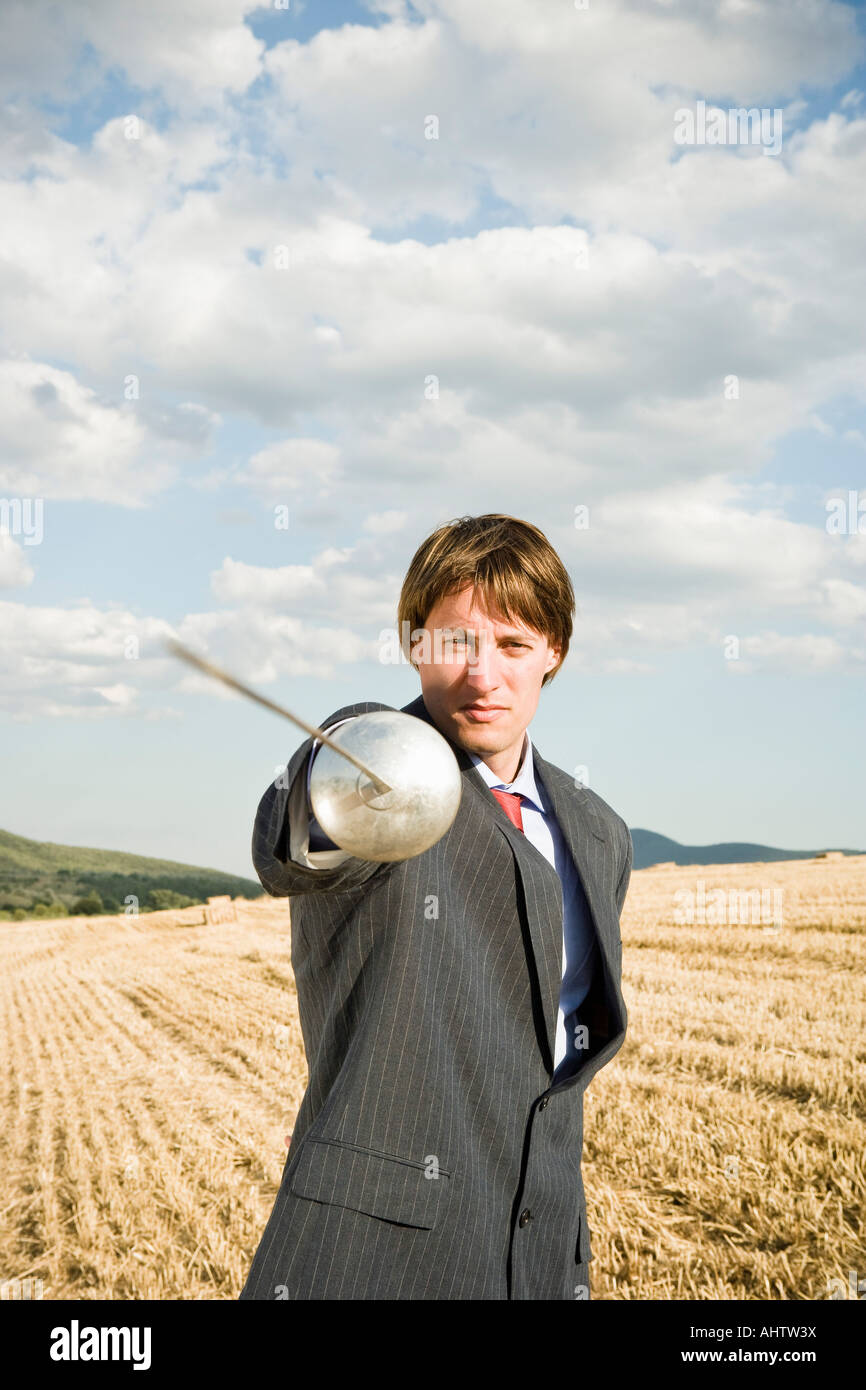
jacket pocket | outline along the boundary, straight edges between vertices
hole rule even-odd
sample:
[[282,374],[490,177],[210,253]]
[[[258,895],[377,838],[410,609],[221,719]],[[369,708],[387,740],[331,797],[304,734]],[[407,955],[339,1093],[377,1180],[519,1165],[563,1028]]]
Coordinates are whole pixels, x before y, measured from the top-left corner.
[[324,1203],[343,1207],[399,1224],[428,1229],[434,1228],[451,1176],[440,1168],[438,1177],[428,1177],[426,1164],[341,1142],[306,1138],[301,1146],[296,1167],[290,1181],[290,1190],[294,1195]]

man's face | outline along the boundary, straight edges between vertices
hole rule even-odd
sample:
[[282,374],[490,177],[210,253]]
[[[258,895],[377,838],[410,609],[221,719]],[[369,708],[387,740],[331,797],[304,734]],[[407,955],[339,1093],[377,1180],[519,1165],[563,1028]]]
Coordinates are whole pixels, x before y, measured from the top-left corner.
[[517,621],[509,623],[498,613],[490,614],[476,605],[472,585],[457,594],[444,597],[430,612],[425,625],[425,639],[411,649],[419,671],[425,706],[439,729],[457,745],[481,757],[522,748],[524,732],[536,712],[543,676],[559,664],[559,648],[553,648],[545,637]]

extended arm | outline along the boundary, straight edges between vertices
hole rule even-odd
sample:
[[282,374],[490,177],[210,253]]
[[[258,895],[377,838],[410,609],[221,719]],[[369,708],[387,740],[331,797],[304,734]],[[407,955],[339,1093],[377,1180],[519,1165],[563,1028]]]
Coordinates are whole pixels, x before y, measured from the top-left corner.
[[[317,891],[342,891],[358,887],[374,875],[389,870],[390,864],[361,860],[338,850],[310,851],[311,812],[307,797],[308,766],[315,740],[309,737],[294,753],[285,772],[267,787],[257,808],[252,839],[252,861],[264,889],[272,896],[288,896]],[[377,703],[351,707],[351,714],[339,711],[321,726],[326,729],[352,715],[388,707]]]

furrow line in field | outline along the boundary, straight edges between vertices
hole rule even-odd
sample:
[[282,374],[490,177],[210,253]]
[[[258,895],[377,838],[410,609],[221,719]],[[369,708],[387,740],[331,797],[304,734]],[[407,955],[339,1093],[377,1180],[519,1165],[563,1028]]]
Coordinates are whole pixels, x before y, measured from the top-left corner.
[[51,1291],[64,1286],[62,1256],[70,1214],[69,1192],[65,1177],[65,1149],[62,1117],[64,1104],[63,1076],[59,1074],[50,1007],[46,1008],[44,985],[41,989],[34,978],[21,978],[20,983],[25,1017],[29,1019],[35,1042],[35,1083],[41,1093],[36,1108],[36,1148],[30,1165],[23,1173],[23,1191],[28,1201],[30,1221],[26,1219],[21,1235],[31,1246],[30,1259],[45,1266],[34,1271],[44,1278]]
[[4,1175],[11,1201],[5,1212],[4,1225],[8,1234],[1,1247],[8,1276],[23,1277],[36,1261],[38,1267],[31,1271],[36,1274],[48,1272],[38,1264],[46,1245],[43,1230],[42,1201],[36,1174],[38,1162],[40,1112],[51,1099],[40,1084],[40,1038],[25,988],[19,978],[10,983],[9,1041],[11,1048],[11,1062],[17,1090],[17,1105],[7,1151],[7,1162]]
[[144,1091],[122,1082],[122,1077],[98,1081],[94,1068],[99,1066],[99,1052],[92,1044],[100,1040],[88,1031],[89,1018],[76,1010],[76,997],[67,994],[58,1005],[58,1048],[68,1047],[70,1038],[77,1037],[75,1056],[83,1062],[78,1082],[88,1099],[87,1119],[91,1146],[101,1159],[98,1227],[102,1233],[103,1267],[114,1266],[116,1278],[131,1289],[138,1288],[139,1273],[134,1263],[142,1257],[136,1253],[146,1236],[151,1238],[155,1260],[161,1242],[174,1222],[165,1219],[166,1210],[171,1215],[171,1203],[159,1204],[155,1197],[167,1181],[175,1192],[186,1187],[184,1206],[193,1211],[196,1204],[195,1191],[180,1178],[173,1155],[166,1152],[158,1127],[152,1123]]
[[57,1110],[55,1117],[55,1138],[58,1197],[66,1230],[63,1267],[58,1272],[58,1283],[53,1290],[53,1297],[65,1297],[68,1290],[92,1288],[98,1285],[102,1240],[99,1196],[96,1169],[101,1157],[95,1149],[89,1120],[92,1096],[83,1038],[73,1011],[68,1006],[78,984],[74,977],[64,978],[59,972],[41,987],[34,981],[33,996],[35,1004],[40,1007],[52,1060]]
[[[243,1085],[239,1086],[220,1074],[217,1078],[207,1073],[200,1078],[201,1088],[196,1092],[196,1079],[183,1064],[179,1066],[171,1059],[163,1057],[143,1076],[125,1077],[124,1090],[129,1093],[131,1080],[140,1083],[141,1104],[159,1130],[166,1149],[196,1155],[221,1155],[230,1168],[242,1166],[259,1175],[259,1181],[267,1186],[271,1180],[259,1158],[257,1148],[233,1134],[229,1142],[215,1134],[215,1116],[230,1116],[235,1129],[246,1135],[260,1133],[262,1146],[275,1147],[273,1136],[286,1130],[286,1110],[269,1100],[268,1107],[273,1118],[263,1125],[260,1105],[252,1102]],[[99,1002],[105,1010],[105,1022],[101,1030],[98,1021],[90,1016],[81,995],[76,995],[74,1005],[90,1024],[89,1046],[84,1049],[85,1055],[96,1055],[100,1037],[104,1038],[107,1025],[114,1024],[110,1006],[116,1001],[114,993],[101,981],[90,986],[106,994]],[[226,1087],[241,1094],[225,1095]],[[124,1038],[127,1049],[135,1044]],[[87,1034],[87,1028],[82,1022],[82,1030]],[[138,1061],[133,1053],[131,1061]]]

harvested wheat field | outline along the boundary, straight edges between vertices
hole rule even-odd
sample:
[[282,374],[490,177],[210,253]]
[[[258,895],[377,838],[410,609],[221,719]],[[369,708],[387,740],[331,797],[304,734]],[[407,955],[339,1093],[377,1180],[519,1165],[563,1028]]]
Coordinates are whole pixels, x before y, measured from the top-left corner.
[[[820,1299],[849,1296],[851,1271],[866,1277],[864,1124],[866,911],[866,855],[848,859],[644,870],[633,874],[623,920],[623,988],[629,1012],[628,1040],[586,1092],[584,1171],[593,1246],[592,1297],[614,1299]],[[237,905],[238,921],[204,926],[200,907],[145,916],[0,923],[3,1201],[0,1225],[0,1281],[40,1280],[44,1299],[236,1299],[273,1204],[306,1074],[291,967],[288,903],[266,899]],[[738,895],[761,889],[772,911],[749,918]],[[685,894],[694,894],[695,921],[686,922]]]

